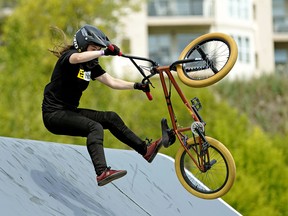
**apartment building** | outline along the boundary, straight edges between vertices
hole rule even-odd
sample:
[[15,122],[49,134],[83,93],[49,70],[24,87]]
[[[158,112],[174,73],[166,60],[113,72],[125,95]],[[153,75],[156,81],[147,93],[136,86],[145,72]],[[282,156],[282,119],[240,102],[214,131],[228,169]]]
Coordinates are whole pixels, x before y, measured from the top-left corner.
[[286,0],[273,0],[273,40],[274,44],[275,62],[275,68],[276,72],[281,73],[287,73],[288,71],[288,1]]
[[[238,59],[236,64],[232,70],[228,75],[229,79],[248,79],[252,77],[257,77],[264,73],[284,72],[287,71],[288,50],[288,0],[179,0],[150,0],[143,8],[140,12],[136,13],[125,19],[125,43],[129,45],[129,54],[145,56],[150,57],[156,60],[161,64],[168,64],[176,60],[184,47],[193,39],[203,34],[211,32],[222,32],[231,35],[235,40],[238,45]],[[125,74],[129,67],[127,63],[122,60],[116,59],[115,62],[119,71],[119,65],[122,65],[122,73]]]
[[[248,79],[252,77],[257,77],[264,73],[287,73],[288,67],[288,0],[150,0],[148,1],[143,1],[142,10],[127,17],[123,17],[124,29],[119,27],[119,32],[126,32],[116,42],[127,48],[126,53],[155,59],[160,65],[169,64],[176,60],[185,46],[194,39],[203,34],[211,32],[222,32],[230,35],[234,38],[238,45],[239,50],[237,63],[227,77],[231,79]],[[130,74],[133,67],[129,60],[121,58],[114,58],[112,66],[117,72],[116,76],[120,76],[137,77],[137,72]],[[8,1],[5,10],[0,11],[2,16],[6,16],[11,13]]]

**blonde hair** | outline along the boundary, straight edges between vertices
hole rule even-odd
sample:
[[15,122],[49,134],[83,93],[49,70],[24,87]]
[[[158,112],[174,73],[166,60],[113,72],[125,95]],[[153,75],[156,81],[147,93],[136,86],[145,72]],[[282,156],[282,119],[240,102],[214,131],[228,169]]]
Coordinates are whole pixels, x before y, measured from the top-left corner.
[[51,26],[50,28],[52,39],[53,48],[48,50],[57,57],[59,58],[64,52],[72,48],[73,48],[72,42],[70,45],[67,41],[67,38],[65,32],[59,28],[55,26]]

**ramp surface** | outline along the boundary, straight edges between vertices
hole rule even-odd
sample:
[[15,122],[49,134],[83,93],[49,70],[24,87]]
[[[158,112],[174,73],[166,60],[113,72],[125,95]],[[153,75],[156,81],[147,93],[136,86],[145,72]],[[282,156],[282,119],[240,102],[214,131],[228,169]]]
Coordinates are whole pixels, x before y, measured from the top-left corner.
[[140,155],[133,151],[123,150],[106,149],[107,162],[114,169],[126,169],[129,173],[124,177],[102,187],[96,186],[95,173],[85,146],[80,146],[11,138],[0,137],[0,211],[2,216],[52,216],[143,216],[163,216],[171,216],[212,215],[230,216],[241,215],[220,199],[214,200],[205,200],[194,197],[183,188],[176,177],[173,160],[164,155],[158,154],[152,164],[147,163]]

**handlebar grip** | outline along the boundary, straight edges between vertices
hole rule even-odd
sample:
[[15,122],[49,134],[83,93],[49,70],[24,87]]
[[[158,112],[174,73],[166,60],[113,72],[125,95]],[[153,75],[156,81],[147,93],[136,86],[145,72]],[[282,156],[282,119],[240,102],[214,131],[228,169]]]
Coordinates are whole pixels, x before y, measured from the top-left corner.
[[150,101],[154,99],[153,98],[150,92],[145,92],[147,97]]
[[[112,51],[114,51],[114,46],[111,44],[109,44],[108,49]],[[119,50],[118,56],[122,56],[122,52],[120,51]]]
[[112,51],[114,51],[114,48],[112,44],[109,44],[108,49]]

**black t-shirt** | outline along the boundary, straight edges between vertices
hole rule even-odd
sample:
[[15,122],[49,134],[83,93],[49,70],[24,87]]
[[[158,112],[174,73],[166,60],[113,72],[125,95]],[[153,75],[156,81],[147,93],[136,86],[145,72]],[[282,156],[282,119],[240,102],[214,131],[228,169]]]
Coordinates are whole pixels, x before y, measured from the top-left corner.
[[69,61],[70,56],[74,53],[77,53],[77,50],[72,49],[65,52],[58,60],[54,68],[50,83],[47,84],[44,90],[44,97],[42,105],[42,112],[52,112],[57,110],[70,109],[72,110],[77,108],[83,91],[88,87],[90,80],[95,80],[96,77],[100,76],[105,73],[105,72],[98,63],[92,68],[88,68],[85,63],[83,64],[71,64]]

